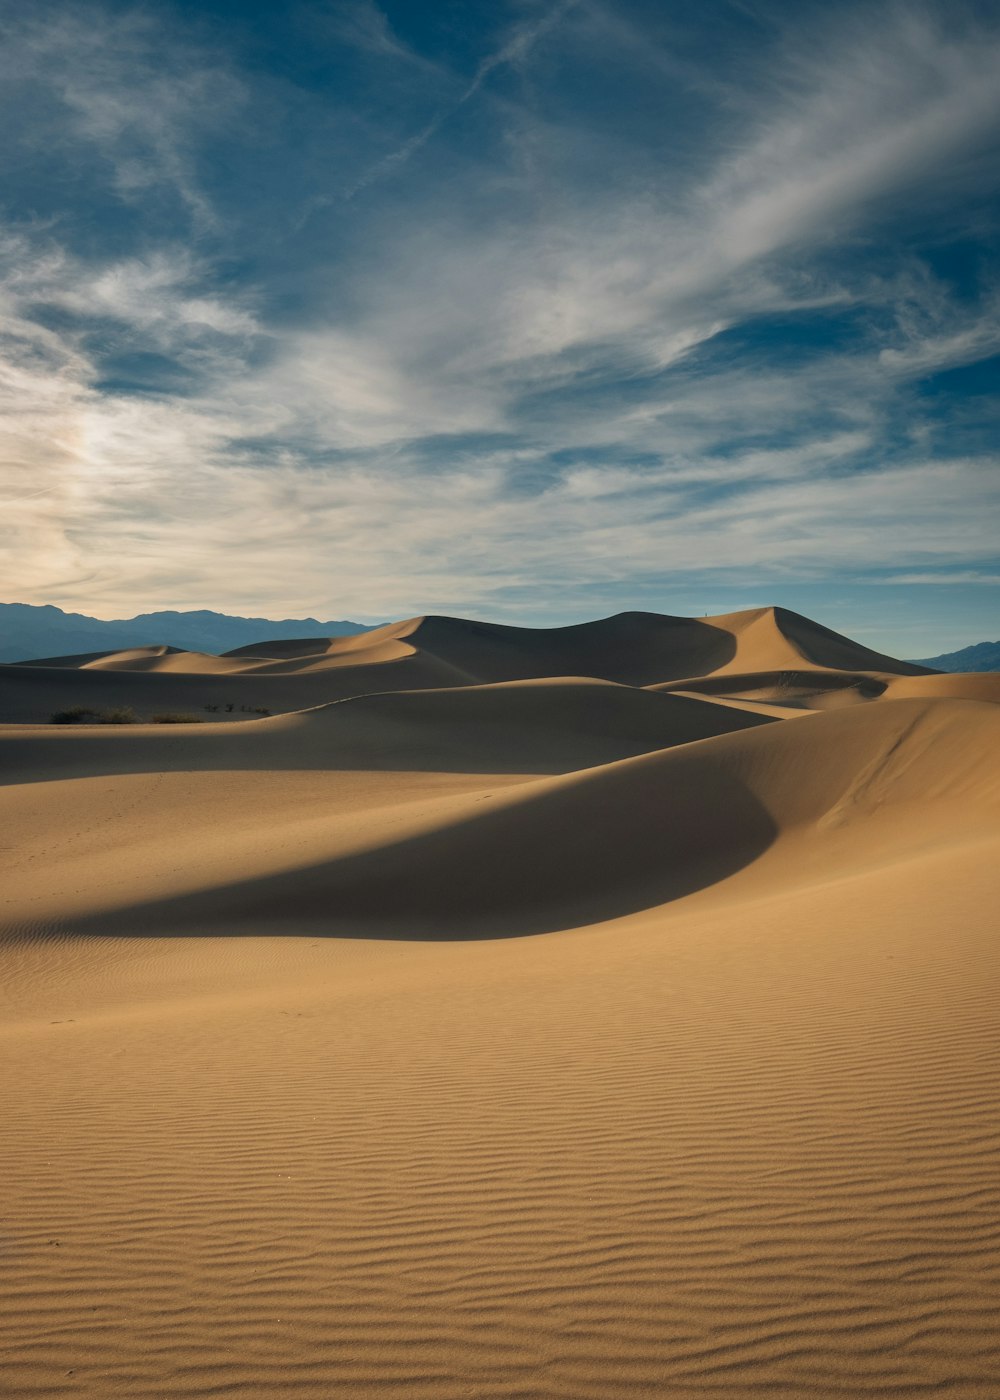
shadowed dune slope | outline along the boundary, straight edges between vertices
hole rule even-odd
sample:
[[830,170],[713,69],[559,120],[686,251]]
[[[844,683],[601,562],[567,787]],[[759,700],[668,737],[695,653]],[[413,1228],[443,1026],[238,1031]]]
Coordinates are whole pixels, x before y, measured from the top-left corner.
[[562,773],[770,722],[768,718],[695,698],[656,694],[596,680],[518,682],[469,688],[370,695],[239,726],[218,723],[193,726],[64,726],[0,729],[0,783],[31,782],[97,774],[185,771],[326,769],[506,773]]
[[[902,661],[872,650],[801,615],[785,608],[777,607],[763,611],[769,626],[776,630],[794,652],[813,665],[836,670],[874,671],[913,676],[931,674],[931,669],[911,662]],[[768,662],[769,668],[774,668],[774,662]]]
[[[779,867],[784,884],[828,875],[841,861],[866,866],[1000,822],[1000,710],[971,702],[904,700],[815,715],[795,724],[774,723],[496,792],[487,787],[423,805],[417,789],[405,823],[396,810],[372,817],[362,832],[338,806],[333,780],[326,809],[314,813],[307,835],[302,827],[299,789],[272,772],[247,775],[242,800],[266,802],[266,829],[233,821],[233,788],[195,790],[192,773],[175,792],[155,774],[158,801],[151,802],[142,777],[123,777],[81,797],[99,805],[104,839],[114,847],[114,888],[105,888],[91,866],[87,898],[57,910],[49,901],[46,917],[81,931],[288,932],[456,937],[538,932],[608,919],[708,889],[760,857],[778,836],[807,841],[801,860]],[[73,783],[52,782],[52,802],[71,802]],[[28,907],[8,907],[9,928],[31,921]],[[150,899],[147,892],[171,887],[184,892]],[[317,726],[332,711],[302,718]],[[766,878],[765,864],[746,877]]]
[[[266,662],[249,669],[243,663],[233,673],[214,666],[188,672],[172,668],[116,670],[113,666],[66,668],[22,664],[0,666],[0,723],[44,723],[55,713],[80,704],[96,710],[131,707],[141,719],[163,711],[188,713],[201,720],[240,721],[254,718],[253,711],[259,708],[278,715],[364,694],[471,684],[476,679],[432,658],[413,656],[396,661],[316,670],[294,661],[273,672]],[[227,658],[208,658],[224,663]]]

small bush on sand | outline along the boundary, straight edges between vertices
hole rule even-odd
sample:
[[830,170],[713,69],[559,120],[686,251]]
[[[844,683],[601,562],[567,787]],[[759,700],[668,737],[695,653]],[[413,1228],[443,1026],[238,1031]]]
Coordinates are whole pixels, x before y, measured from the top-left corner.
[[158,724],[198,724],[203,722],[200,717],[189,713],[178,712],[154,713],[150,718],[150,722]]
[[99,722],[103,724],[134,724],[140,722],[138,717],[131,707],[116,707],[99,711]]
[[62,711],[54,712],[50,717],[50,722],[56,724],[99,723],[97,712],[85,706],[74,706]]
[[[207,712],[218,713],[222,708],[226,714],[235,713],[236,707],[234,702],[230,703],[226,703],[223,707],[219,704],[207,704],[203,707]],[[268,709],[264,707],[255,707],[243,704],[239,706],[240,712],[262,716],[270,716],[272,712]]]
[[50,723],[69,724],[134,724],[139,722],[136,713],[129,707],[117,707],[105,709],[93,709],[83,706],[75,706],[63,711],[53,713],[50,717]]

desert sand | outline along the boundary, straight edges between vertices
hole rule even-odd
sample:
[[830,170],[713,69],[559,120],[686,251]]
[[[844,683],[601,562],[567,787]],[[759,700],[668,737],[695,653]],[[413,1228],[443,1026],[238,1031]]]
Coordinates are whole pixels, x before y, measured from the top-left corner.
[[[0,1342],[7,1394],[19,1397],[379,1397],[385,1400],[882,1397],[997,1400],[1000,1380],[1000,675],[943,676],[871,651],[793,613],[771,609],[696,620],[635,613],[564,629],[520,629],[447,618],[412,619],[359,637],[248,647],[221,659],[158,647],[0,667],[0,811],[4,1205],[0,1222]],[[50,725],[49,714],[76,705],[190,712],[199,724]]]

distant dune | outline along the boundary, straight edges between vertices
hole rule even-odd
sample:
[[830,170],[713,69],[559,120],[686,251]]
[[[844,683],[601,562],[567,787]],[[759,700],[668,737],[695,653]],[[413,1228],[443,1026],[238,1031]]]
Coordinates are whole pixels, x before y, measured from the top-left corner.
[[[351,637],[274,638],[216,655],[156,643],[0,667],[0,908],[7,1197],[0,1234],[1,1330],[10,1394],[454,1400],[463,1395],[590,1400],[663,1395],[711,1400],[940,1394],[970,1400],[999,1394],[1000,1184],[1000,675],[942,674],[879,654],[781,608],[694,620],[634,612],[566,629],[523,629],[441,617],[415,618]],[[111,708],[193,715],[194,724],[97,722]],[[90,706],[89,722],[49,724],[50,714]]]

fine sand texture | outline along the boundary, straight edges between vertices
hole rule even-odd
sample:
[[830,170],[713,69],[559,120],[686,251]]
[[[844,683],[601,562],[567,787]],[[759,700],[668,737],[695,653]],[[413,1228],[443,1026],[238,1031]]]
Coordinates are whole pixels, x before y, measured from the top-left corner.
[[[777,608],[698,620],[631,614],[569,629],[525,630],[443,618],[414,619],[354,638],[252,646],[223,659],[150,647],[0,668],[0,1037],[4,1202],[0,1217],[0,1374],[11,1397],[453,1400],[615,1400],[638,1397],[997,1400],[1000,1390],[1000,691],[993,676],[940,676],[866,649]],[[48,712],[77,705],[128,705],[141,715],[199,707],[200,724],[44,724]]]

